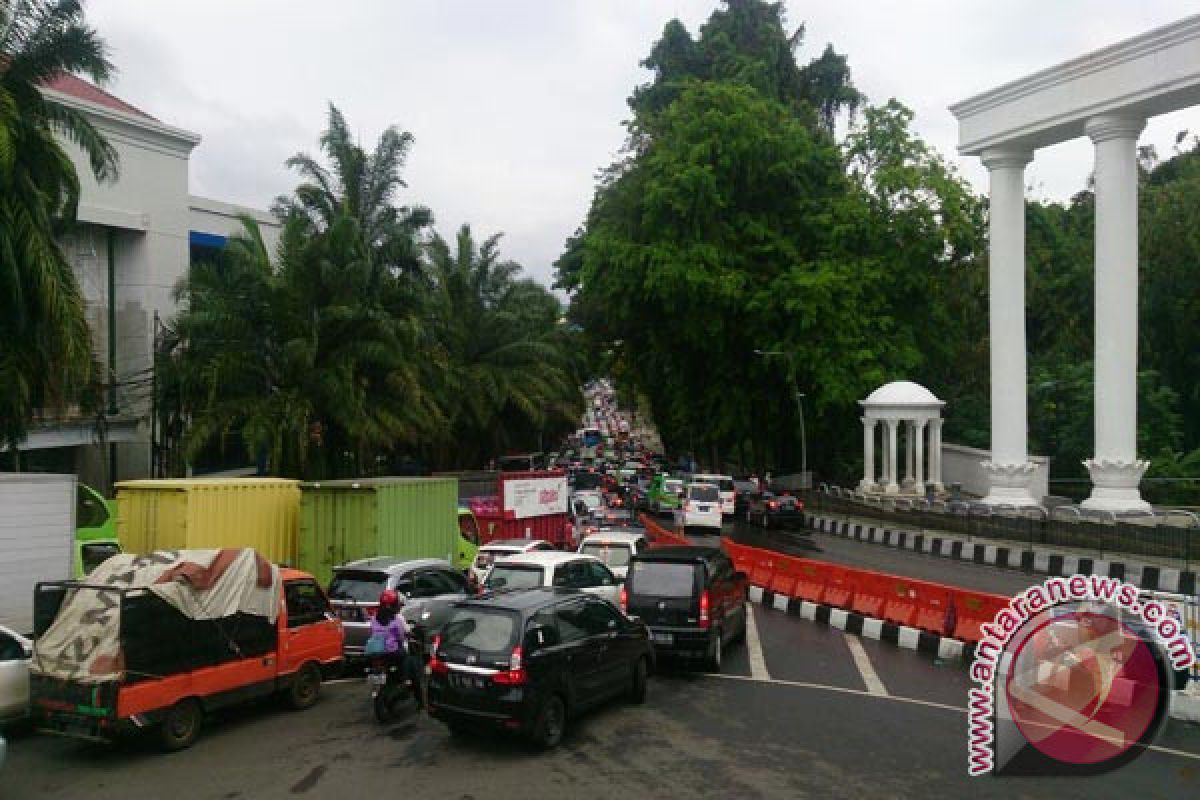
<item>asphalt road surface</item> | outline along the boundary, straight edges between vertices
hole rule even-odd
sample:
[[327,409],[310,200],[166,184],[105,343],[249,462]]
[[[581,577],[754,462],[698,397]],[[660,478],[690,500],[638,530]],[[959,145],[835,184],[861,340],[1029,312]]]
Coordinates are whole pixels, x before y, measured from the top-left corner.
[[149,798],[233,800],[267,798],[428,798],[439,800],[571,799],[626,797],[753,800],[757,798],[1063,798],[1191,797],[1200,789],[1200,728],[1171,722],[1159,747],[1116,773],[1093,779],[968,778],[966,774],[965,669],[958,663],[940,664],[924,656],[756,606],[748,642],[731,647],[721,676],[670,668],[653,677],[646,706],[616,704],[575,721],[558,751],[538,754],[510,737],[452,738],[440,724],[414,712],[392,725],[379,725],[372,716],[366,685],[356,678],[326,686],[319,704],[308,712],[287,712],[269,703],[225,714],[211,721],[193,749],[174,754],[160,754],[150,742],[133,741],[110,747],[28,734],[14,736],[0,778],[2,800],[128,800]]

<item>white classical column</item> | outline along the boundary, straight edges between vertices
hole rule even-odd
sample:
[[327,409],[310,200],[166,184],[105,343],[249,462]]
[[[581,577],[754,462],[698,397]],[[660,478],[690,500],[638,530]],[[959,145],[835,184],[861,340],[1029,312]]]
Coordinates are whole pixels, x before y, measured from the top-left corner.
[[1029,488],[1036,468],[1027,458],[1026,340],[1025,331],[1025,226],[1024,169],[1033,156],[1029,150],[1002,147],[985,150],[981,157],[990,174],[989,276],[990,394],[991,414],[991,459],[981,464],[989,476],[989,490],[982,502],[991,504],[1036,505]]
[[913,491],[919,495],[924,495],[925,491],[924,485],[925,481],[925,464],[924,441],[926,420],[915,420],[913,423],[915,435],[915,469]]
[[887,451],[887,467],[886,484],[883,490],[889,494],[896,494],[899,490],[897,479],[898,471],[897,466],[897,429],[899,421],[895,419],[885,419],[885,426],[886,443]]
[[940,493],[944,491],[942,472],[942,443],[941,432],[943,422],[941,418],[936,418],[929,421],[930,429],[930,448],[931,466],[929,478],[935,491]]
[[914,483],[915,479],[915,459],[914,455],[915,447],[915,423],[911,420],[905,420],[903,423],[906,441],[905,446],[905,473],[902,485],[906,490],[910,490]]
[[859,489],[864,492],[873,492],[876,487],[874,471],[875,429],[877,424],[875,419],[864,416],[862,420],[864,432],[864,465],[863,478]]
[[1091,475],[1093,490],[1083,507],[1113,511],[1148,510],[1151,506],[1143,500],[1137,487],[1150,462],[1137,459],[1138,235],[1138,173],[1135,143],[1145,124],[1141,117],[1113,114],[1098,116],[1088,121],[1084,129],[1095,146],[1095,341],[1094,372],[1094,457],[1084,462]]

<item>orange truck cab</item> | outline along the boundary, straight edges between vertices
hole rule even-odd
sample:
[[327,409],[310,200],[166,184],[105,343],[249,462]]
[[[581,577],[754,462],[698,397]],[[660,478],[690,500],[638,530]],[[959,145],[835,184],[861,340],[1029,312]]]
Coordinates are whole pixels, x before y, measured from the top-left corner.
[[[317,702],[322,679],[341,667],[344,635],[323,591],[311,575],[294,569],[277,568],[275,588],[276,619],[240,612],[209,620],[189,617],[144,586],[126,587],[76,581],[41,583],[35,591],[35,634],[39,637],[54,624],[49,649],[57,642],[58,662],[52,652],[40,663],[37,644],[31,672],[31,712],[38,731],[107,742],[126,730],[155,729],[165,750],[187,748],[197,737],[206,712],[267,695],[278,695],[293,709],[306,709]],[[63,663],[60,655],[71,649],[88,657],[87,647],[103,650],[103,628],[90,628],[98,613],[108,614],[119,613],[115,636],[120,643],[103,656]],[[83,614],[74,613],[64,627],[56,621],[66,598],[92,592],[98,600]],[[62,670],[64,663],[79,663],[82,679]]]

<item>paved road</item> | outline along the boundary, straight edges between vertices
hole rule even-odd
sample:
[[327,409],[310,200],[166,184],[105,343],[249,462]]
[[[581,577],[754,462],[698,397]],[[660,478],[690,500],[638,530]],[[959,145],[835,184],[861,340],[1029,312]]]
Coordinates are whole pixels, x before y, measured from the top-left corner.
[[10,758],[0,775],[2,800],[123,800],[168,796],[171,800],[352,797],[466,799],[548,798],[578,800],[626,796],[649,798],[860,798],[1025,797],[1029,798],[1188,797],[1200,790],[1200,729],[1172,723],[1160,745],[1184,751],[1185,756],[1152,751],[1116,774],[1092,780],[972,779],[966,778],[964,701],[968,680],[961,666],[938,666],[930,658],[755,606],[754,635],[728,653],[722,676],[673,670],[654,676],[646,706],[615,705],[577,721],[559,751],[535,754],[515,740],[490,737],[454,739],[436,721],[414,715],[384,727],[372,719],[365,685],[359,679],[328,686],[317,708],[296,714],[266,704],[214,719],[193,749],[166,756],[137,741],[111,748],[39,736],[18,736],[10,745]]
[[935,581],[959,587],[1007,595],[1011,595],[1029,586],[1045,580],[1044,576],[949,559],[823,533],[810,532],[771,532],[764,537],[762,530],[740,523],[730,528],[730,533],[736,541],[755,546],[767,547],[800,556],[925,580]]

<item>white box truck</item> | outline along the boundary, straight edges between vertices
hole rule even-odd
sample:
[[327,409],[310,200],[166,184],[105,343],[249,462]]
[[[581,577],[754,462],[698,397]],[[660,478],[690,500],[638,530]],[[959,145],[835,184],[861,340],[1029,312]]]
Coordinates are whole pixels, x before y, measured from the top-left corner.
[[23,634],[33,631],[33,597],[35,584],[40,581],[67,580],[73,577],[76,497],[76,475],[20,473],[0,473],[0,624]]

